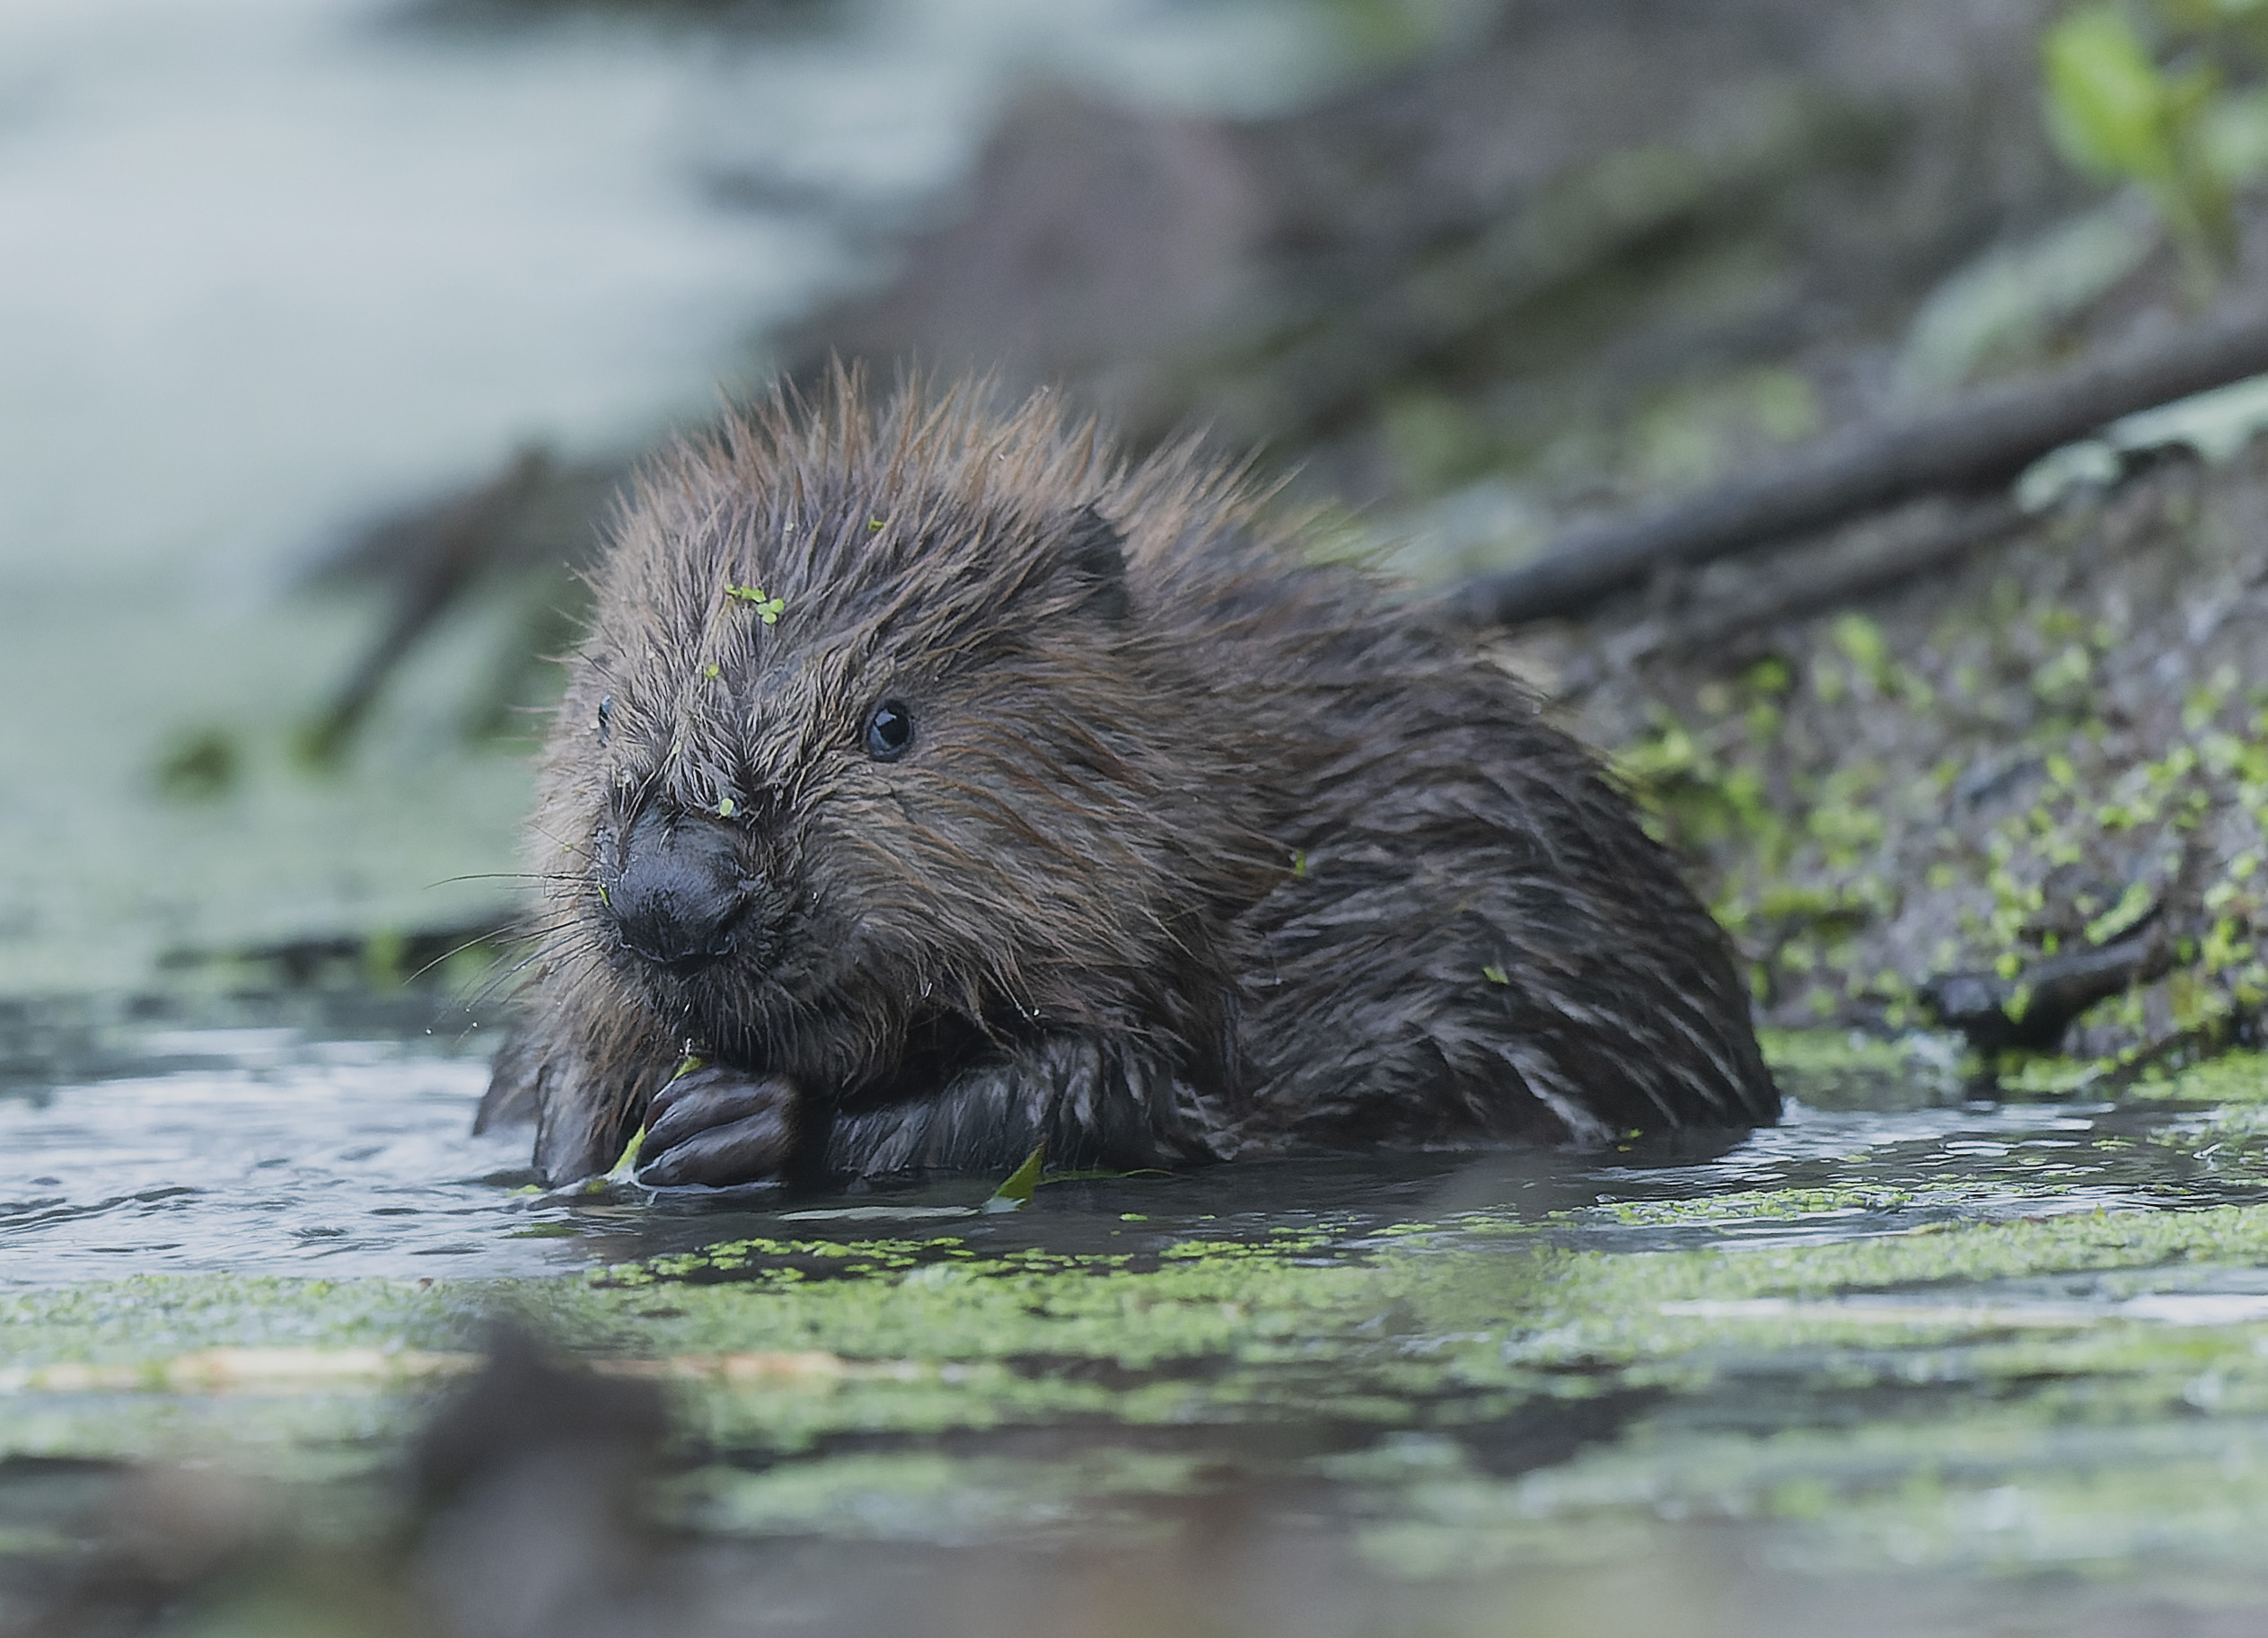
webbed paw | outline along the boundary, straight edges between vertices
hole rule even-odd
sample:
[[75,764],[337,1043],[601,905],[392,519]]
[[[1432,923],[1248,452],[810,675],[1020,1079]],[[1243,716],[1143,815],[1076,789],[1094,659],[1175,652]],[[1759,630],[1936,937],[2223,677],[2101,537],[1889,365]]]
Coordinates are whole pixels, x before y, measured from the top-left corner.
[[770,1180],[782,1175],[794,1150],[797,1132],[800,1096],[792,1082],[778,1076],[754,1075],[725,1066],[704,1066],[678,1076],[655,1095],[646,1114],[646,1132],[636,1174],[638,1182],[653,1187],[694,1184],[718,1186]]

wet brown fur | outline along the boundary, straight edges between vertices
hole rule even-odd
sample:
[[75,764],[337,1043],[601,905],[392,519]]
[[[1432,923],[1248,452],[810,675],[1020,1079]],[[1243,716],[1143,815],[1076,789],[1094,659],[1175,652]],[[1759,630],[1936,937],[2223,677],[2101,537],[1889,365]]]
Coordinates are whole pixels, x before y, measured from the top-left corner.
[[[848,376],[811,407],[780,397],[655,462],[626,509],[547,752],[534,823],[546,944],[482,1114],[537,1114],[539,1167],[561,1179],[609,1165],[685,1050],[796,1088],[809,1163],[834,1175],[1011,1166],[1043,1138],[1056,1165],[1177,1164],[1314,1145],[1446,1144],[1512,1138],[1594,1142],[1624,1130],[1755,1124],[1778,1109],[1725,940],[1587,752],[1541,718],[1535,700],[1464,641],[1403,616],[1357,570],[1308,563],[1252,486],[1185,446],[1130,466],[1042,396],[1001,419],[980,390],[902,391],[876,404]],[[603,892],[631,820],[655,806],[732,825],[740,869],[762,896],[764,934],[710,970],[678,975],[639,959],[612,930]],[[917,737],[902,761],[876,762],[861,749],[866,713],[885,697],[910,704]],[[774,625],[730,586],[758,586],[784,605]]]

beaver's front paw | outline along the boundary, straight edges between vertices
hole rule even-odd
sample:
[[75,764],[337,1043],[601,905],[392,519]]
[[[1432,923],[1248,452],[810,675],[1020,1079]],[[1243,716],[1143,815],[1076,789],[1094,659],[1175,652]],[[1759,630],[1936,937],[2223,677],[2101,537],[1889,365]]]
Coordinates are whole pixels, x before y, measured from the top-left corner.
[[648,1110],[637,1176],[639,1183],[657,1187],[690,1184],[723,1185],[763,1181],[780,1176],[788,1161],[796,1136],[799,1097],[794,1084],[778,1076],[754,1076],[721,1066],[698,1068],[677,1077],[654,1096]]

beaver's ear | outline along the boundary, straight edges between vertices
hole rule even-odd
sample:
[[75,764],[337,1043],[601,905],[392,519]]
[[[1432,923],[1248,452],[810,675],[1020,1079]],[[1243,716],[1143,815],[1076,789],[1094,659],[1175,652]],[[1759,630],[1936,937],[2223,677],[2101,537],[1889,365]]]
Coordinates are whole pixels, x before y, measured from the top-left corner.
[[1081,611],[1112,621],[1123,621],[1130,612],[1123,539],[1117,529],[1089,503],[1072,515],[1056,538],[1053,552],[1056,574],[1074,579],[1083,590],[1079,603]]

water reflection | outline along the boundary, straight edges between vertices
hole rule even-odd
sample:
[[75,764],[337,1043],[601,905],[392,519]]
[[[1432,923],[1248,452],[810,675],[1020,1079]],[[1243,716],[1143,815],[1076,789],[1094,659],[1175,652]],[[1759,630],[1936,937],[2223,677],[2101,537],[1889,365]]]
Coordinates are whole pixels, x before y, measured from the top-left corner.
[[978,1249],[1147,1252],[1185,1237],[1311,1237],[1319,1258],[1363,1254],[1393,1225],[1445,1221],[1494,1234],[1514,1226],[1593,1249],[1638,1251],[1720,1243],[1796,1244],[1904,1232],[1932,1222],[2255,1202],[2268,1193],[2250,1150],[2189,1110],[2069,1104],[1918,1103],[1914,1107],[1820,1109],[1796,1098],[1782,1126],[1753,1134],[1586,1156],[1552,1150],[1325,1157],[1165,1176],[1050,1184],[1022,1214],[981,1215],[988,1179],[956,1179],[823,1199],[786,1197],[779,1190],[546,1192],[532,1186],[524,1132],[472,1137],[469,1124],[487,1072],[477,1034],[429,1034],[397,1019],[347,1031],[321,1021],[111,1029],[100,1051],[56,1056],[45,1079],[25,1062],[0,1079],[0,1142],[12,1161],[0,1197],[1,1279],[31,1284],[145,1272],[204,1270],[397,1276],[543,1273],[752,1237],[840,1240],[955,1237]]
[[469,1116],[486,1078],[482,1061],[418,1051],[400,1041],[307,1039],[293,1029],[153,1030],[145,1039],[152,1058],[198,1066],[55,1087],[0,1099],[0,1141],[12,1159],[8,1182],[0,1185],[0,1264],[8,1281],[27,1283],[210,1269],[334,1275],[436,1273],[470,1259],[486,1272],[537,1272],[559,1264],[546,1243],[522,1242],[511,1184],[524,1182],[525,1142],[514,1137],[472,1138]]

